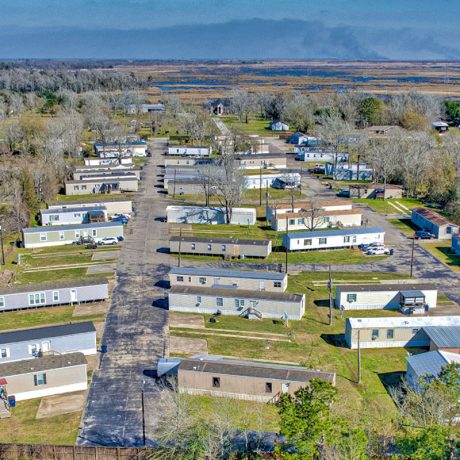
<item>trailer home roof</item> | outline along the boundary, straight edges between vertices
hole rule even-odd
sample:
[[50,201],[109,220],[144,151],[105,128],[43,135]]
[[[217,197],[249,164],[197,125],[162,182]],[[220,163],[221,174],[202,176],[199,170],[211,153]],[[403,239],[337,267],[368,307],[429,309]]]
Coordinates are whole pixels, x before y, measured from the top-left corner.
[[83,224],[64,225],[54,226],[37,227],[27,228],[23,228],[23,233],[29,234],[32,233],[40,233],[53,231],[80,230],[98,228],[119,227],[123,227],[123,224],[116,222],[103,222],[105,223]]
[[84,207],[70,207],[54,209],[44,209],[40,211],[42,215],[52,214],[69,213],[76,212],[74,213],[81,212],[97,212],[104,211],[107,209],[105,205],[99,205],[101,206],[97,206],[91,207],[90,206]]
[[430,340],[434,342],[438,348],[455,348],[460,347],[460,326],[430,326],[424,328],[424,330],[430,339]]
[[[314,218],[325,216],[346,215],[362,215],[361,211],[353,209],[341,210],[327,210],[321,209],[316,212],[315,210]],[[288,218],[293,218],[300,217],[311,218],[311,214],[309,215],[311,208],[309,209],[305,209],[305,212],[289,212],[281,214],[276,216],[277,220],[282,220]]]
[[344,236],[356,234],[366,234],[381,233],[385,233],[385,229],[382,227],[378,227],[364,228],[358,227],[360,228],[353,228],[334,230],[323,230],[303,232],[293,232],[288,235],[289,239],[310,238],[316,237],[320,238],[325,237],[340,236]]
[[414,283],[400,282],[402,283],[382,284],[344,285],[337,285],[337,287],[340,287],[341,292],[374,292],[403,291],[415,291],[419,292],[422,290],[437,290],[436,285],[429,283]]
[[418,208],[411,210],[414,212],[433,223],[437,225],[452,225],[452,222],[440,214],[428,208]]
[[177,275],[185,275],[187,276],[192,275],[220,277],[230,277],[250,279],[277,280],[282,280],[286,277],[285,273],[262,271],[248,271],[234,270],[212,269],[192,267],[180,267],[171,269],[170,274]]
[[270,244],[270,240],[262,240],[256,239],[252,240],[248,239],[219,238],[206,238],[200,237],[172,236],[169,241],[178,241],[194,243],[204,243],[227,244],[254,245],[259,246],[267,246]]
[[87,364],[87,361],[83,353],[68,353],[70,354],[56,355],[49,355],[28,360],[18,361],[0,364],[0,376],[4,377],[23,374],[33,373],[55,369]]
[[202,358],[188,358],[182,359],[179,366],[179,370],[183,370],[214,374],[223,374],[244,377],[261,378],[261,379],[289,381],[303,382],[307,382],[314,378],[320,378],[334,383],[334,373],[312,370],[300,367],[268,364],[254,362],[219,359],[212,357],[210,359]]
[[[331,201],[324,201],[316,203],[310,202],[297,202],[293,204],[295,209],[299,208],[303,208],[307,210],[316,207],[344,206],[349,206],[353,204],[349,201],[345,200],[335,200]],[[273,210],[278,209],[292,209],[292,204],[287,203],[283,203],[275,206],[270,206]]]
[[408,363],[416,373],[419,376],[430,375],[437,376],[443,367],[450,363],[455,362],[460,363],[460,354],[437,350],[427,352],[414,355],[407,358]]
[[233,289],[229,288],[207,288],[187,286],[173,286],[169,292],[173,294],[183,294],[197,296],[195,295],[209,296],[213,296],[229,298],[247,298],[260,299],[275,300],[291,302],[298,302],[302,300],[304,294],[296,294],[280,292],[274,292]]
[[347,321],[353,328],[361,329],[370,328],[386,328],[409,327],[418,327],[423,328],[429,326],[460,326],[460,316],[432,316],[430,317],[387,317],[365,318],[348,318]]
[[46,338],[57,337],[78,334],[91,332],[95,332],[96,330],[92,322],[83,322],[79,323],[72,323],[61,325],[36,328],[11,331],[9,332],[0,333],[0,344],[4,344],[16,342],[22,342],[32,340],[38,340]]
[[107,279],[103,278],[89,278],[87,279],[82,279],[59,281],[40,283],[16,285],[0,288],[0,295],[5,295],[19,293],[23,293],[41,291],[45,291],[55,289],[75,288],[77,287],[94,286],[108,283]]

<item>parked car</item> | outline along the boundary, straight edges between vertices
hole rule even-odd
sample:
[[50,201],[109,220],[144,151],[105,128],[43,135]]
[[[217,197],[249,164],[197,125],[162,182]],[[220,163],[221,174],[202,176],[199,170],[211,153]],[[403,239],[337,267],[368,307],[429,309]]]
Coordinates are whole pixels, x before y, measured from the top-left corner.
[[93,250],[98,248],[98,244],[95,242],[90,243],[86,244],[85,248],[88,249],[93,249]]
[[129,214],[125,213],[116,213],[114,214],[112,219],[115,218],[123,217],[124,218],[129,220],[132,217]]
[[373,247],[375,248],[368,249],[366,253],[368,255],[390,255],[390,249],[389,249],[385,247]]
[[72,245],[73,244],[82,245],[86,244],[90,244],[95,243],[95,240],[90,236],[82,236],[77,240],[73,241]]
[[357,247],[361,250],[366,251],[370,249],[380,247],[384,247],[384,244],[379,242],[372,242],[374,243],[365,244],[361,244]]
[[338,197],[344,197],[349,198],[350,196],[350,191],[346,190],[340,190],[337,194]]
[[118,244],[118,239],[114,237],[106,237],[99,240],[98,239],[98,244],[101,245],[114,245]]
[[116,222],[120,223],[124,225],[128,224],[129,220],[125,217],[119,216],[118,217],[114,217],[112,220],[112,222]]
[[424,231],[416,231],[414,235],[414,238],[417,239],[431,239],[435,237],[434,235],[428,232]]

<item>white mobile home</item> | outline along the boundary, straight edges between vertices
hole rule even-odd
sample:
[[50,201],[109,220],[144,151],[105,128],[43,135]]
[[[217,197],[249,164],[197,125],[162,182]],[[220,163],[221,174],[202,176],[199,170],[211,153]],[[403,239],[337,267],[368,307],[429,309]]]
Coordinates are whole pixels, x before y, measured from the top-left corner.
[[169,274],[170,286],[182,286],[205,287],[236,289],[273,292],[284,292],[287,287],[287,276],[285,273],[262,271],[227,270],[223,269],[212,269],[201,267],[178,267],[171,270]]
[[189,156],[202,157],[206,157],[211,155],[212,151],[211,147],[205,146],[169,146],[167,155],[174,156]]
[[87,224],[63,225],[58,226],[38,227],[26,228],[22,230],[22,240],[25,248],[36,248],[74,244],[79,241],[81,237],[90,237],[97,241],[102,238],[111,237],[122,239],[124,234],[123,224],[116,222],[105,222],[107,223]]
[[97,156],[101,158],[107,158],[130,157],[146,157],[147,143],[144,141],[137,141],[139,142],[114,143],[98,144],[100,143],[94,145],[95,151]]
[[102,194],[106,194],[128,192],[138,192],[138,180],[135,176],[122,177],[89,178],[85,178],[84,180],[66,181],[65,184],[65,194],[68,195]]
[[337,285],[336,290],[335,304],[336,308],[342,307],[346,310],[390,309],[399,309],[405,312],[415,311],[423,314],[426,310],[436,308],[437,304],[437,288],[432,284],[420,284],[403,282],[405,283],[397,284]]
[[346,319],[345,338],[348,347],[354,349],[358,348],[358,337],[362,348],[416,347],[428,347],[430,344],[430,337],[424,332],[423,328],[430,326],[460,326],[460,316],[435,316],[421,317],[404,316],[400,317],[349,318]]
[[85,166],[106,166],[129,165],[133,164],[131,157],[119,158],[104,158],[94,157],[84,158]]
[[109,217],[118,214],[126,214],[131,215],[133,211],[132,202],[131,200],[117,199],[108,199],[111,197],[104,197],[104,200],[99,202],[90,202],[86,203],[77,201],[74,201],[48,205],[48,210],[65,210],[71,208],[93,208],[97,209],[101,208],[106,210],[106,212]]
[[[169,206],[166,208],[167,216],[167,222],[170,223],[207,224],[226,224],[226,218],[225,209],[216,207],[184,206]],[[233,208],[230,224],[241,225],[254,225],[256,222],[256,208]]]
[[372,227],[370,228],[358,228],[350,229],[298,232],[289,233],[289,235],[283,234],[283,239],[282,241],[283,247],[287,247],[289,251],[302,251],[320,249],[331,249],[350,248],[355,247],[361,244],[367,244],[377,242],[384,244],[385,229],[378,227]]
[[296,155],[295,159],[300,161],[309,162],[322,163],[326,163],[330,162],[335,164],[336,160],[338,164],[348,162],[349,153],[336,153],[332,151],[323,150],[315,148],[299,146],[294,148],[294,152]]
[[47,307],[92,302],[107,300],[109,295],[108,290],[108,283],[107,279],[101,278],[92,278],[90,279],[70,280],[33,284],[14,285],[0,288],[0,312],[28,309],[32,308]]
[[292,173],[288,174],[284,173],[276,173],[278,174],[245,175],[245,189],[259,189],[261,188],[266,189],[274,186],[276,180],[279,179],[284,180],[286,179],[295,186],[298,187],[300,183],[301,178],[299,173]]
[[107,210],[105,206],[100,206],[96,207],[71,207],[63,209],[43,209],[40,211],[41,217],[41,222],[43,226],[69,225],[74,224],[86,224],[96,222],[105,222],[107,219]]

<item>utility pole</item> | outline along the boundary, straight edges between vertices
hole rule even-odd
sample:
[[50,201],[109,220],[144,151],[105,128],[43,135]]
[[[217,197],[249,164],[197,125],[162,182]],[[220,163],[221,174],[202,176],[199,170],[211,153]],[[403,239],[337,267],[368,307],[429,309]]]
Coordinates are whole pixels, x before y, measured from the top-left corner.
[[173,193],[173,198],[175,198],[176,187],[176,183],[177,169],[174,169],[174,176]]
[[2,257],[2,265],[5,265],[6,261],[5,260],[4,246],[3,239],[3,230],[1,226],[0,227],[0,242]]
[[182,266],[181,265],[181,252],[182,234],[182,228],[180,228],[179,237],[178,257],[178,267]]
[[262,206],[262,165],[260,166],[259,183],[259,206]]
[[268,183],[267,181],[266,192],[265,192],[266,210],[266,223],[267,227],[269,225],[268,214],[269,200]]
[[413,268],[414,260],[415,242],[415,236],[413,236],[412,241],[411,257],[410,264],[410,277],[414,276],[413,275]]
[[360,329],[358,329],[358,384],[362,383],[361,382],[361,354],[360,335]]
[[286,229],[285,248],[285,272],[287,275],[288,271],[288,258],[289,248],[289,223],[288,216],[286,213]]
[[333,308],[332,289],[333,285],[332,284],[331,269],[331,265],[329,265],[329,276],[328,281],[329,301],[329,326],[332,326],[333,320]]
[[143,443],[144,448],[146,445],[146,439],[145,420],[145,412],[144,395],[144,391],[145,381],[143,381],[142,384],[141,400],[142,408],[142,425]]
[[302,188],[302,179],[303,169],[301,166],[300,170],[300,174],[299,189],[300,194],[301,196]]

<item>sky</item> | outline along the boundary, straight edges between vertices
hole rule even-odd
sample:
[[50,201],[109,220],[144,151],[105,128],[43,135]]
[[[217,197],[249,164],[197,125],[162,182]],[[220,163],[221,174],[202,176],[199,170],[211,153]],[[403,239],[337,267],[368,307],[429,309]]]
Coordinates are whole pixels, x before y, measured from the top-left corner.
[[458,39],[458,26],[460,22],[460,0],[199,0],[0,0],[0,58],[42,58],[213,59],[287,58],[298,59],[426,59],[453,60],[460,59],[460,43]]

